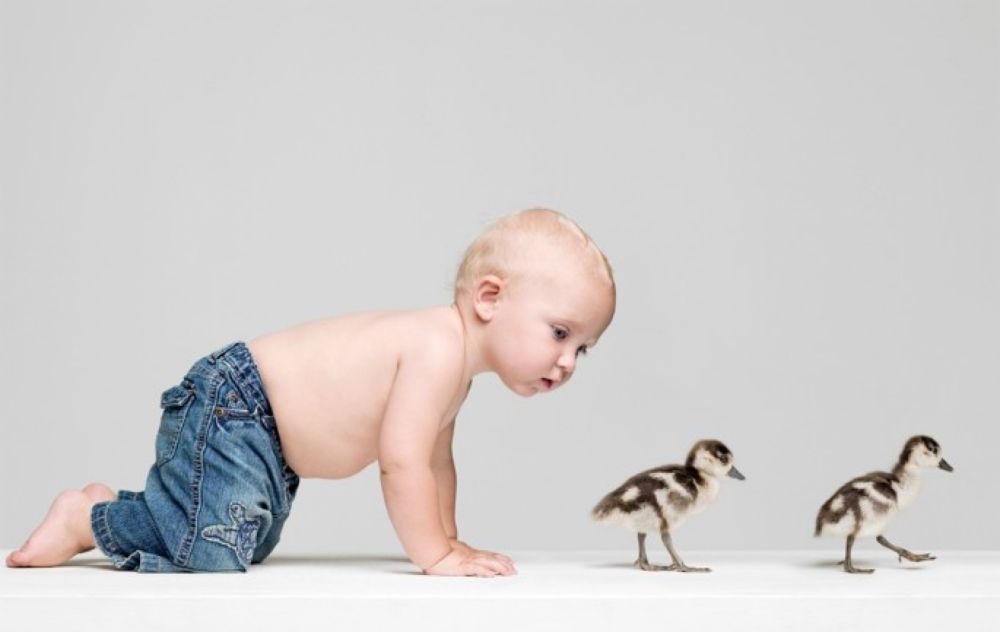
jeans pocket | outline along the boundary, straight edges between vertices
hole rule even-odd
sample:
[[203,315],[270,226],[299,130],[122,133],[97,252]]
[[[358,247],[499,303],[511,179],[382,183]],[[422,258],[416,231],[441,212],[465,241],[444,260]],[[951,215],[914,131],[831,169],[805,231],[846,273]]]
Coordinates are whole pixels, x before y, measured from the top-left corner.
[[213,411],[216,416],[226,419],[240,419],[255,418],[255,402],[247,400],[236,386],[232,376],[224,375],[219,385],[216,404]]
[[156,439],[156,465],[160,466],[168,462],[175,455],[185,421],[195,397],[194,385],[186,379],[179,384],[169,388],[161,394],[160,406],[162,411],[160,424]]

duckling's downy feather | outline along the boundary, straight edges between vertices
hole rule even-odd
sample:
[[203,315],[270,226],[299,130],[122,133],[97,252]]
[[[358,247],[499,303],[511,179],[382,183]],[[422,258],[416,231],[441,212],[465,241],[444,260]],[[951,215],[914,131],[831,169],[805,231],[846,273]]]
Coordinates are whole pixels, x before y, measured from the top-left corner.
[[911,497],[916,490],[906,485],[899,477],[887,472],[876,471],[855,478],[842,486],[822,505],[816,519],[815,535],[850,535],[863,536],[880,534],[896,511],[901,508],[899,501],[901,497]]
[[718,483],[714,478],[705,476],[694,467],[677,465],[666,465],[645,471],[634,476],[601,499],[591,512],[596,522],[619,524],[637,532],[648,533],[661,533],[677,527],[690,515],[699,511],[714,498],[718,490]]

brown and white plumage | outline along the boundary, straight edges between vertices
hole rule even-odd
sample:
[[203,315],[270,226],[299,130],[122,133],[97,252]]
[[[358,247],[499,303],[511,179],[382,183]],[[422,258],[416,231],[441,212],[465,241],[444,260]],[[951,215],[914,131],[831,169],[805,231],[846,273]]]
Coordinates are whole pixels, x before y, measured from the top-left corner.
[[[725,475],[742,480],[743,476],[733,465],[733,453],[721,442],[714,440],[701,440],[692,447],[684,465],[665,465],[644,471],[631,477],[599,501],[592,511],[592,517],[599,523],[618,524],[638,533],[639,553],[636,565],[644,570],[710,570],[686,566],[673,549],[670,533],[693,515],[701,511],[717,496],[719,489],[719,478]],[[659,533],[674,563],[664,568],[650,565],[645,552],[645,536],[651,533]]]
[[950,472],[953,468],[940,456],[940,445],[932,438],[923,434],[909,438],[891,472],[876,471],[854,478],[843,485],[821,506],[815,521],[815,535],[845,536],[847,540],[844,565],[847,572],[872,572],[872,569],[858,569],[851,563],[851,550],[856,537],[875,536],[879,543],[911,561],[925,561],[935,558],[927,554],[915,554],[892,544],[882,535],[888,524],[900,511],[912,502],[920,488],[920,474],[923,468],[935,466]]

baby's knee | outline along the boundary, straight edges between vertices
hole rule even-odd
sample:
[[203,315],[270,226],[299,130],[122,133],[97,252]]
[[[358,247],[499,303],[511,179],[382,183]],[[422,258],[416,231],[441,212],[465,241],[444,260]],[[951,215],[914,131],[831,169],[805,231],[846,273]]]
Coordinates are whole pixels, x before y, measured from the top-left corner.
[[66,489],[58,494],[53,503],[53,509],[59,511],[71,511],[83,508],[89,508],[93,503],[89,496],[83,492],[77,489]]
[[265,542],[273,522],[273,515],[255,503],[233,501],[228,505],[227,515],[202,527],[199,533],[201,545],[192,558],[192,565],[200,570],[226,571],[231,570],[245,570],[252,563],[260,559],[257,547]]
[[85,486],[82,491],[89,497],[96,502],[116,500],[117,496],[111,488],[99,482],[92,482]]

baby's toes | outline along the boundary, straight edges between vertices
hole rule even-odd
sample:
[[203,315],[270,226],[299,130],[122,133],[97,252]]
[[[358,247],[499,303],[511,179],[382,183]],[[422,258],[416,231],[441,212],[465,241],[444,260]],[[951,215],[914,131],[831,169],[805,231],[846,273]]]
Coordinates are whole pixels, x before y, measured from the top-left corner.
[[29,562],[29,558],[22,549],[17,549],[19,550],[12,551],[6,558],[5,562],[7,567],[14,568],[27,566]]
[[17,566],[17,564],[14,559],[16,551],[10,553],[5,559],[5,565],[8,567],[13,568]]

